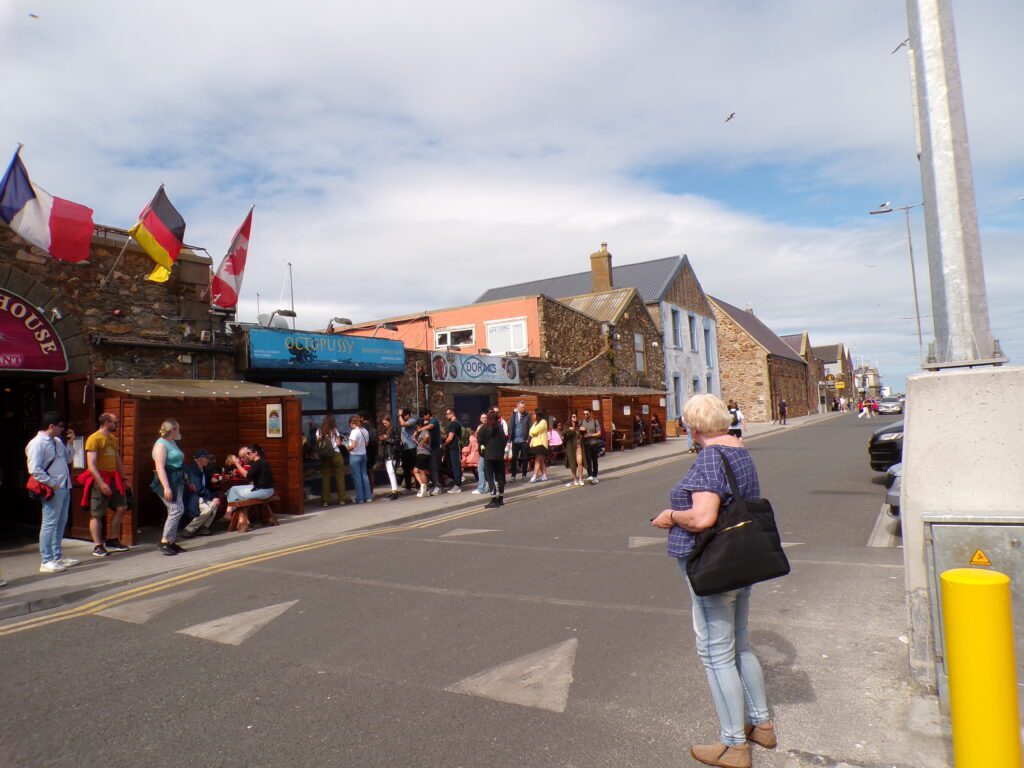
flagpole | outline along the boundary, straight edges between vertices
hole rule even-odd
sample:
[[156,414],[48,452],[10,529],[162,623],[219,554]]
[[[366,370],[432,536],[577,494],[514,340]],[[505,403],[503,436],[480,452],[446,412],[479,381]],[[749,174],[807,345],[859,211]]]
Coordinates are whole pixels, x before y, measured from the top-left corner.
[[129,234],[124,245],[118,254],[111,268],[105,277],[102,278],[99,286],[101,290],[105,288],[111,277],[114,271],[119,264],[121,259],[126,251],[131,242],[132,236]]

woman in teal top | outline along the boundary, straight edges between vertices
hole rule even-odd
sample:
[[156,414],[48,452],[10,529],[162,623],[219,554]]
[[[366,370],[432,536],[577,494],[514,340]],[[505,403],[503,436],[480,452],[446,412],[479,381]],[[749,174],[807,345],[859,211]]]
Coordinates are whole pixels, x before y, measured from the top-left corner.
[[152,486],[154,491],[161,494],[161,498],[167,509],[167,516],[159,548],[164,555],[172,556],[186,550],[175,543],[179,523],[184,512],[183,496],[184,476],[184,455],[176,442],[181,436],[179,425],[176,421],[167,419],[160,426],[160,438],[155,442],[152,452],[155,469],[155,476]]

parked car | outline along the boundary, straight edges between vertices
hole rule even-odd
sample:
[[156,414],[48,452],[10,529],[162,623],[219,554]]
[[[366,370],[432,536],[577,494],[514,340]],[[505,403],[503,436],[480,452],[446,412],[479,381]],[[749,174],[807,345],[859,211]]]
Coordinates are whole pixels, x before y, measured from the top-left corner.
[[878,414],[901,414],[903,411],[903,403],[898,396],[890,396],[888,397],[884,397],[879,401]]
[[889,514],[894,517],[900,517],[900,511],[901,480],[902,472],[902,463],[893,464],[886,472],[885,481],[886,492],[885,501],[888,506]]
[[903,432],[904,422],[901,420],[892,424],[881,427],[875,430],[870,438],[868,452],[871,469],[881,472],[902,461]]

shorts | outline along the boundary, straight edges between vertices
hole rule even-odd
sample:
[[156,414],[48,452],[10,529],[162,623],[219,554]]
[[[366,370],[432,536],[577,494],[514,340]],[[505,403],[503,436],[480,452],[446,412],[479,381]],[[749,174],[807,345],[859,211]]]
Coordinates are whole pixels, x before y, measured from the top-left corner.
[[530,447],[529,452],[530,455],[535,456],[547,457],[549,453],[549,448],[543,445],[539,445]]
[[742,429],[735,429],[731,428],[727,431],[729,435],[737,438],[742,438]]
[[417,454],[415,464],[416,469],[425,471],[429,471],[431,467],[431,455]]
[[111,495],[107,496],[102,493],[98,484],[94,483],[90,490],[90,511],[92,517],[103,517],[107,514],[108,510],[115,510],[126,506],[126,500],[124,496],[118,492],[116,488],[111,485]]

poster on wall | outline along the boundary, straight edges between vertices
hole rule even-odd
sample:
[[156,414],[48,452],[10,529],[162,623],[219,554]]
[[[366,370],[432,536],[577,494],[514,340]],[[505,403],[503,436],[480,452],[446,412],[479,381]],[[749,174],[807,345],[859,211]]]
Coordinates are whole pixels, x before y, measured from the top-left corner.
[[266,438],[283,438],[283,412],[282,403],[266,404]]
[[631,406],[629,405],[624,405],[623,408],[623,412],[624,416],[630,416],[631,414]]
[[659,406],[661,407],[665,407],[666,405],[666,398],[662,397],[663,398],[659,398]]
[[647,416],[650,412],[650,406],[646,404],[642,404],[642,414]]
[[594,399],[596,400],[592,400],[592,408],[591,410],[595,412],[600,410],[600,400]]
[[431,374],[433,382],[472,383],[515,384],[520,382],[519,363],[517,359],[509,357],[469,354],[462,354],[451,352],[432,352],[431,357]]

